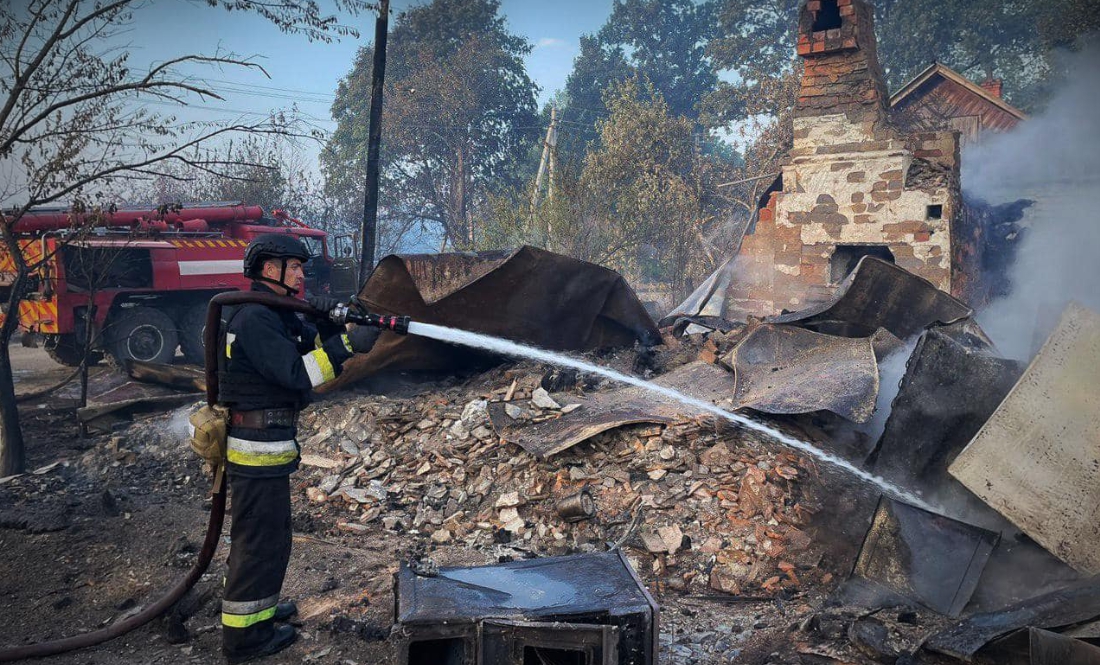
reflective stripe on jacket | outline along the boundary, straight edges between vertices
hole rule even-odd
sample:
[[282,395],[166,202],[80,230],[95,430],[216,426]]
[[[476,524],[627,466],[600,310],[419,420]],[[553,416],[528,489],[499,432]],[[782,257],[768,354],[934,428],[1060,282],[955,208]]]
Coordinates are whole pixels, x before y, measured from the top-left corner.
[[295,439],[290,439],[275,441],[254,441],[233,436],[229,436],[227,440],[227,461],[232,464],[251,467],[269,466],[280,466],[293,462],[299,454],[299,447]]

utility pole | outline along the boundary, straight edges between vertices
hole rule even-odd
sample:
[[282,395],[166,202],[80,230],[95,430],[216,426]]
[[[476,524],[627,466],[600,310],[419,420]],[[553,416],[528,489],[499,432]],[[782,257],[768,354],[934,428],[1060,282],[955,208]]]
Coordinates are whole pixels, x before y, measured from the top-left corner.
[[556,163],[557,129],[557,124],[554,111],[552,109],[552,118],[550,127],[548,141],[549,147],[548,180],[547,199],[552,201],[554,193],[554,187]]
[[[539,197],[542,192],[542,174],[546,173],[548,164],[550,164],[550,177],[553,178],[553,169],[551,152],[554,146],[558,144],[558,109],[550,106],[550,125],[547,129],[547,136],[542,142],[542,157],[539,161],[539,169],[535,177],[535,191],[531,196],[531,214],[535,214],[535,210],[539,205]],[[551,179],[550,191],[553,192],[553,183]]]
[[[557,130],[557,120],[556,107],[551,106],[551,120],[547,132],[532,194],[531,207],[531,213],[532,223],[536,220],[539,201],[544,173],[548,173],[548,188],[547,199],[551,201],[553,197],[556,160]],[[550,249],[550,242],[553,236],[552,220],[548,216],[546,224],[546,248]]]
[[358,282],[361,290],[373,268],[376,245],[381,130],[383,95],[388,27],[389,0],[380,0],[379,12],[376,22],[372,74],[372,88],[368,132],[368,146],[364,211],[360,236],[362,242]]

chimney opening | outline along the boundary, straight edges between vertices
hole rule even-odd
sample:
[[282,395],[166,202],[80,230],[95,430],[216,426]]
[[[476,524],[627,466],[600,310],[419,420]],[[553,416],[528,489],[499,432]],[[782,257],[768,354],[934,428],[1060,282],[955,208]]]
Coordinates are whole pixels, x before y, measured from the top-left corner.
[[864,256],[871,256],[890,263],[895,263],[895,258],[889,247],[882,245],[838,245],[835,250],[830,260],[830,281],[835,284],[841,282],[853,271]]
[[927,219],[934,220],[942,219],[943,211],[943,204],[935,204],[933,205],[927,205]]
[[835,29],[839,29],[842,25],[842,19],[838,4],[838,0],[820,0],[820,9],[814,13],[814,22],[812,28],[812,32],[817,32]]

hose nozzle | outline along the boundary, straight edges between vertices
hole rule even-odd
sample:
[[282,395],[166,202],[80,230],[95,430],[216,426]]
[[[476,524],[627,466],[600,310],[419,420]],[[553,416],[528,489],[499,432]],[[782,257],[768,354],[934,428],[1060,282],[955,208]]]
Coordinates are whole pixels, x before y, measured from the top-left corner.
[[358,325],[374,326],[384,330],[389,330],[402,335],[407,335],[410,321],[409,316],[381,315],[359,311],[346,304],[341,304],[329,312],[329,318],[337,324],[354,323]]

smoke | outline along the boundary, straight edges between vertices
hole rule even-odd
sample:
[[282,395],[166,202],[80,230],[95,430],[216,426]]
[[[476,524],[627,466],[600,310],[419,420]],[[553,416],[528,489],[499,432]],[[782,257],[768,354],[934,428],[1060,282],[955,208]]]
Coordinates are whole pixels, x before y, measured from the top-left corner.
[[978,314],[978,320],[1005,356],[1028,361],[1056,324],[1061,311],[1072,299],[1100,311],[1100,192],[1100,40],[1094,40],[1088,47],[1070,57],[1072,76],[1052,98],[1047,109],[1004,135],[990,137],[964,154],[962,180],[966,194],[998,205],[1026,198],[1036,201],[1024,213],[1016,261],[1010,272],[1011,290],[1008,296],[995,301]]
[[177,441],[186,446],[188,440],[193,433],[189,420],[191,414],[195,409],[194,405],[189,405],[175,410],[168,419],[164,428],[171,440]]
[[904,345],[896,349],[878,362],[879,382],[879,388],[874,413],[871,419],[858,428],[866,435],[873,446],[877,444],[885,429],[886,423],[892,411],[892,404],[900,389],[900,383],[905,374],[908,362],[919,340],[919,335],[915,335],[906,341]]

